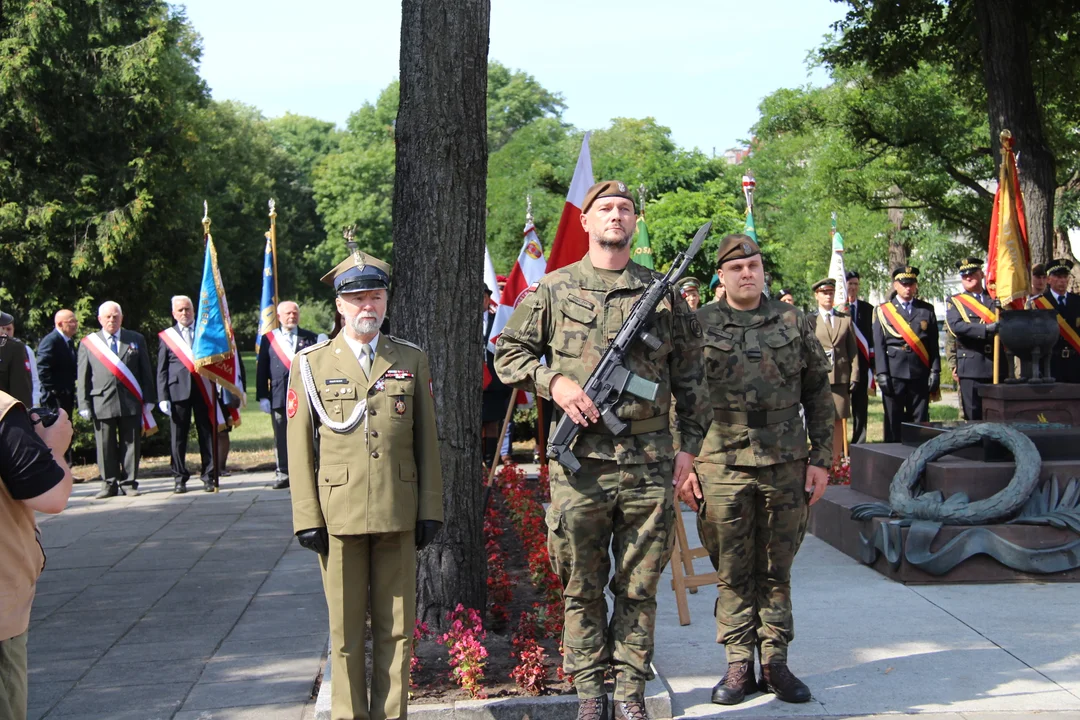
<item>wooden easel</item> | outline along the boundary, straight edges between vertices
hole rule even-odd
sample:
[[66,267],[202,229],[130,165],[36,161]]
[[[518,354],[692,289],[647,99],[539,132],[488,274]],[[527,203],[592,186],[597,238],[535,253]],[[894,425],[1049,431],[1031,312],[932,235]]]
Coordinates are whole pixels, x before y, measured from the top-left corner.
[[690,548],[681,512],[682,504],[676,499],[675,518],[675,541],[671,563],[672,575],[672,587],[675,594],[680,625],[689,625],[691,621],[686,592],[696,593],[698,587],[709,585],[715,586],[718,582],[717,572],[697,573],[694,568],[692,560],[709,556],[705,547]]

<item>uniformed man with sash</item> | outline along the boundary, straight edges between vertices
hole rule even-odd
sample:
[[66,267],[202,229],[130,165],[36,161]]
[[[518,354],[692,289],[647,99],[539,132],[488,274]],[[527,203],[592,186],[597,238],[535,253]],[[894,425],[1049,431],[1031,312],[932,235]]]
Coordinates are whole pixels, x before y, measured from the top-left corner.
[[1061,258],[1052,260],[1046,270],[1048,277],[1048,286],[1043,295],[1034,300],[1033,307],[1043,309],[1055,309],[1058,313],[1059,338],[1052,352],[1051,359],[1051,374],[1057,382],[1080,383],[1080,296],[1068,291],[1069,277],[1074,263],[1070,260]]
[[[415,621],[416,550],[432,540],[443,520],[442,482],[431,374],[427,355],[415,345],[379,332],[387,308],[390,266],[357,250],[321,279],[337,290],[336,306],[345,323],[337,337],[300,350],[292,362],[286,404],[289,467],[294,530],[301,545],[318,552],[330,620],[332,684],[330,713],[333,720],[406,718],[412,637]],[[370,701],[365,675],[365,623],[370,611],[372,640]]]
[[965,419],[972,421],[982,421],[982,403],[977,388],[978,384],[991,384],[993,380],[994,350],[994,338],[997,331],[996,312],[991,308],[992,302],[984,287],[983,261],[978,258],[970,257],[956,262],[964,292],[951,296],[945,318],[947,332],[956,340],[956,376],[958,377]]
[[895,296],[889,301],[878,306],[873,325],[876,381],[882,393],[884,409],[884,442],[900,442],[902,422],[928,422],[930,396],[938,394],[940,383],[940,364],[937,319],[932,305],[917,298],[919,269],[914,266],[897,267],[892,274]]

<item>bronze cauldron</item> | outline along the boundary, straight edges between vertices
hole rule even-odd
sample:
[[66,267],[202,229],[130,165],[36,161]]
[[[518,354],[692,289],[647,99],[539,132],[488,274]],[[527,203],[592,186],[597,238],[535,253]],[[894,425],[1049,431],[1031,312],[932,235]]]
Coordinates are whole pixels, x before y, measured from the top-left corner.
[[1055,381],[1050,375],[1050,358],[1052,350],[1059,336],[1056,310],[1031,309],[1029,310],[1002,310],[999,321],[999,335],[1006,350],[1021,359],[1020,380],[1035,383],[1050,383]]

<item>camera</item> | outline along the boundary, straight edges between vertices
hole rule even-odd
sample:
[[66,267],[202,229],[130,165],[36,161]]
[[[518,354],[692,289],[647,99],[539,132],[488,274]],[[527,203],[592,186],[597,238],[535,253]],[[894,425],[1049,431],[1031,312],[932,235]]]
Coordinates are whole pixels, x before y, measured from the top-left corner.
[[43,427],[47,428],[54,424],[59,417],[59,410],[46,407],[36,407],[29,410],[31,416],[37,416],[36,424],[40,423]]

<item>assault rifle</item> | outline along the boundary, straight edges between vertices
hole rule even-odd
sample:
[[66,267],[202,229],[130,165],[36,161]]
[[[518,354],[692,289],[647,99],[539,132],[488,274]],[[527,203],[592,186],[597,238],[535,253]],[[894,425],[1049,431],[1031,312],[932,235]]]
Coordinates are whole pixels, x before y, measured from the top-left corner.
[[[616,416],[615,408],[625,392],[650,401],[655,400],[658,384],[630,372],[625,363],[631,344],[638,338],[654,351],[661,347],[662,341],[644,329],[661,300],[680,279],[699,250],[711,227],[711,222],[706,222],[696,233],[689,249],[677,256],[666,275],[654,279],[633,306],[627,319],[586,382],[583,389],[599,411],[601,419],[609,432],[616,436],[626,434],[630,425]],[[570,446],[582,428],[563,413],[551,435],[547,450],[547,458],[557,461],[573,474],[580,469],[580,463],[570,450]]]

